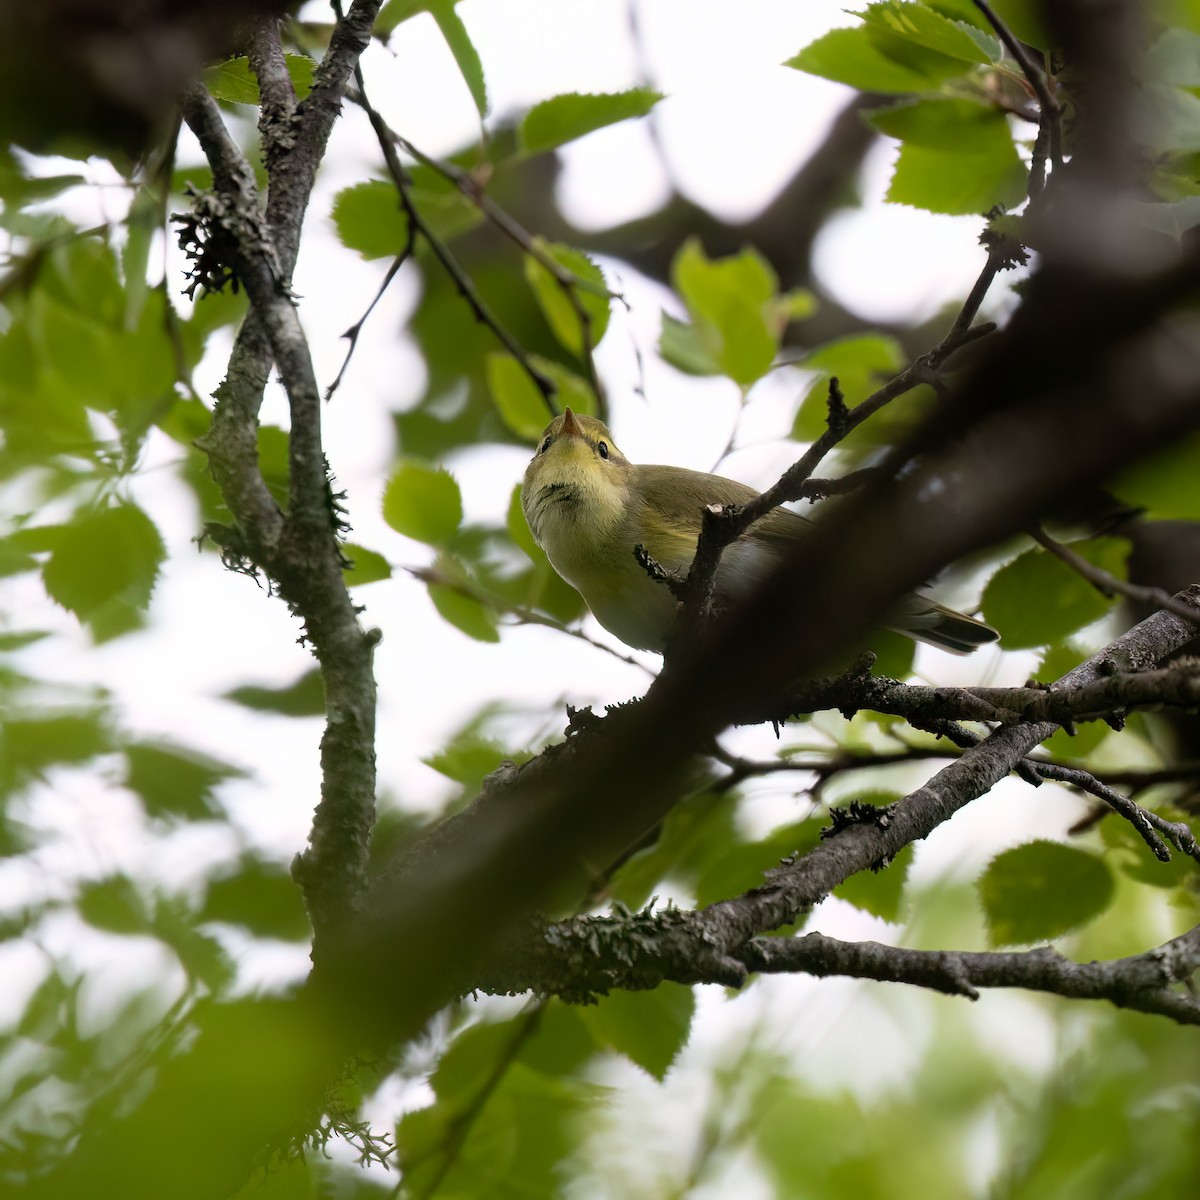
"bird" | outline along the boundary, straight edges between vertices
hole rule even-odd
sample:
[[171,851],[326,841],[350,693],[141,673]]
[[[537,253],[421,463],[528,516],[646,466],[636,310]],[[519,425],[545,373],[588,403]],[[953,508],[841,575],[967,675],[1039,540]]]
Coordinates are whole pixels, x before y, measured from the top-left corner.
[[[596,418],[567,409],[548,424],[522,479],[522,508],[531,533],[559,576],[578,591],[600,624],[629,647],[663,654],[672,636],[679,606],[670,588],[650,575],[634,554],[639,544],[663,570],[684,579],[695,554],[705,505],[744,505],[759,495],[752,487],[717,475],[674,466],[632,464],[618,448],[607,426]],[[768,577],[776,563],[812,528],[809,520],[788,509],[777,506],[724,550],[714,581],[714,598],[721,608],[736,602]],[[909,637],[964,655],[1000,636],[989,625],[916,593],[908,593],[893,612],[888,625]]]

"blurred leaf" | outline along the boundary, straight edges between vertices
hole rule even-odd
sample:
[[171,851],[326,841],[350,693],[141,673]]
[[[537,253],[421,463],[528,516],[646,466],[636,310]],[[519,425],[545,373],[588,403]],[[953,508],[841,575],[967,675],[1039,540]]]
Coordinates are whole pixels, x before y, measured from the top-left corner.
[[658,350],[664,360],[686,374],[701,376],[721,374],[721,367],[697,326],[679,320],[663,310]]
[[428,8],[443,36],[467,85],[481,121],[488,115],[489,107],[486,84],[481,60],[464,24],[454,8],[458,0],[427,0]]
[[83,920],[97,929],[116,934],[137,934],[149,932],[150,915],[145,901],[131,879],[123,875],[115,875],[96,882],[85,883],[81,888],[78,899],[78,911]]
[[320,672],[315,668],[304,673],[292,684],[275,688],[257,685],[242,685],[222,694],[223,698],[253,709],[271,712],[291,717],[319,716],[324,714],[324,691]]
[[[257,78],[251,70],[247,57],[234,57],[204,72],[204,83],[215,99],[229,103],[259,105],[260,96]],[[286,54],[286,66],[298,99],[303,99],[311,91],[315,64],[313,60],[304,55]]]
[[[580,282],[571,285],[569,294],[559,283],[553,273],[533,256],[527,254],[524,259],[524,273],[542,311],[556,338],[565,348],[578,357],[599,344],[607,329],[610,314],[606,283],[601,271],[586,254],[567,245],[551,243],[538,239],[537,244],[543,253]],[[576,306],[582,310],[587,319],[587,342]]]
[[[856,335],[835,340],[818,347],[796,363],[799,367],[818,373],[818,377],[809,388],[799,410],[792,432],[793,437],[804,442],[816,440],[825,430],[827,422],[829,380],[836,377],[847,406],[853,408],[875,392],[906,364],[903,349],[894,338],[876,335]],[[865,425],[873,425],[874,419]]]
[[1108,486],[1124,502],[1146,509],[1148,517],[1166,519],[1200,519],[1200,488],[1196,485],[1200,477],[1200,434],[1191,433],[1175,439],[1168,448],[1141,459],[1122,471]]
[[244,927],[257,936],[304,942],[312,933],[298,886],[284,867],[247,854],[238,859],[231,872],[210,880],[198,921],[217,922]]
[[[1092,753],[1111,731],[1104,721],[1091,721],[1078,724],[1073,735],[1061,728],[1042,744],[1052,757],[1067,759],[1081,759]],[[1048,684],[1056,681],[1088,658],[1090,654],[1068,641],[1053,644],[1045,650],[1033,675],[1040,682]]]
[[817,845],[823,820],[812,818],[779,827],[765,838],[750,842],[730,841],[724,853],[715,858],[699,877],[695,886],[696,904],[703,906],[735,897],[763,884],[767,872],[779,866],[785,858],[805,853]]
[[1004,852],[993,859],[979,880],[978,888],[992,946],[1024,944],[1046,941],[1072,931],[1100,914],[1108,905],[1114,892],[1111,872],[1103,861],[1091,853],[1055,842],[1038,840]]
[[445,620],[473,639],[485,642],[498,642],[500,638],[494,612],[479,600],[452,586],[436,583],[428,583],[428,591],[436,609]]
[[745,839],[738,833],[735,817],[738,802],[735,796],[700,792],[681,800],[669,813],[654,843],[636,852],[615,871],[609,882],[609,895],[632,909],[641,909],[664,880],[670,879],[684,886],[695,885],[697,880],[704,880],[706,893],[711,895],[716,889],[708,877],[718,864],[737,852]]
[[120,597],[143,610],[148,604],[165,550],[157,528],[141,509],[130,503],[119,503],[112,506],[77,516],[43,568],[43,581],[49,595],[61,605],[85,620],[108,601]]
[[342,547],[342,553],[351,565],[343,569],[343,577],[348,587],[359,586],[391,578],[392,573],[391,565],[382,554],[353,543],[345,543]]
[[550,1075],[570,1075],[578,1071],[599,1049],[598,1043],[589,1030],[583,1016],[586,1009],[569,1005],[554,996],[544,1001],[543,1010],[533,1033],[521,1047],[519,1059],[534,1069]]
[[176,815],[192,821],[219,814],[214,794],[215,788],[225,779],[245,776],[240,769],[192,750],[165,742],[137,742],[125,744],[126,772],[124,785],[140,797],[148,815],[155,817]]
[[507,426],[522,439],[532,442],[537,440],[552,417],[544,397],[523,366],[512,355],[497,352],[487,355],[486,370],[489,390],[497,409]]
[[413,459],[404,459],[394,471],[386,486],[383,499],[383,515],[389,526],[405,536],[433,545],[445,545],[457,532],[463,516],[461,497],[457,483],[445,468],[433,466]]
[[691,987],[665,981],[652,990],[635,991],[615,990],[599,998],[596,1004],[585,1007],[580,1014],[587,1029],[597,1041],[620,1052],[660,1082],[688,1040],[695,1011],[695,996]]
[[[596,397],[590,385],[576,373],[557,361],[538,354],[530,354],[530,360],[533,366],[549,378],[556,387],[556,405],[561,409],[569,406],[577,414],[596,415]],[[550,415],[547,411],[544,424],[548,423]]]
[[752,249],[718,260],[708,260],[697,238],[690,238],[679,251],[672,264],[672,280],[692,316],[698,336],[722,372],[745,387],[754,382],[769,369],[778,350],[782,328],[774,317],[779,284],[772,269],[763,257]]
[[[1115,601],[1105,596],[1054,555],[1039,547],[1025,552],[996,572],[985,588],[982,599],[983,618],[999,630],[1005,649],[1036,647],[1053,643],[1098,619],[1112,607]],[[1089,563],[1123,579],[1129,543],[1120,538],[1097,538],[1071,544],[1071,548]]]
[[52,766],[80,764],[112,748],[112,735],[103,712],[97,711],[81,711],[22,717],[18,719],[5,718],[0,726],[0,780],[10,787],[41,776]]
[[234,982],[237,970],[229,955],[215,938],[198,930],[188,908],[179,900],[160,897],[156,904],[152,921],[152,932],[163,942],[172,948],[188,976],[203,983],[212,992],[218,994]]
[[[904,893],[912,858],[912,847],[908,844],[889,863],[877,871],[871,870],[861,871],[847,879],[836,887],[833,895],[874,916],[893,923],[899,922],[905,914]],[[861,792],[846,798],[883,807],[900,799],[899,794],[888,792]]]
[[376,180],[354,185],[338,192],[334,200],[331,216],[338,236],[344,246],[358,252],[364,259],[388,258],[397,256],[406,248],[408,236],[408,219],[393,183]]
[[518,131],[518,139],[522,149],[529,153],[538,153],[574,140],[598,129],[629,119],[645,115],[663,98],[662,94],[649,88],[634,88],[623,92],[606,94],[584,94],[574,93],[557,96],[534,106],[521,121]]

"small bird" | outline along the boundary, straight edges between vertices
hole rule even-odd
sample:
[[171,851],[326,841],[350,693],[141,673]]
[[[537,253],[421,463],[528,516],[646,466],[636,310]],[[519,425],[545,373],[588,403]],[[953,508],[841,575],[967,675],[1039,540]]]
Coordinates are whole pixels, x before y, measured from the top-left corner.
[[[662,653],[674,628],[678,604],[668,586],[653,579],[635,558],[634,547],[640,544],[661,567],[683,579],[695,554],[705,505],[745,504],[758,495],[751,487],[719,476],[667,465],[634,465],[624,456],[601,420],[567,410],[549,424],[524,476],[522,505],[530,530],[557,573],[580,593],[599,623],[630,647]],[[785,508],[774,508],[724,551],[714,580],[717,604],[732,604],[767,578],[775,564],[811,527],[805,518]],[[962,655],[999,637],[989,625],[911,592],[889,621],[898,632]]]

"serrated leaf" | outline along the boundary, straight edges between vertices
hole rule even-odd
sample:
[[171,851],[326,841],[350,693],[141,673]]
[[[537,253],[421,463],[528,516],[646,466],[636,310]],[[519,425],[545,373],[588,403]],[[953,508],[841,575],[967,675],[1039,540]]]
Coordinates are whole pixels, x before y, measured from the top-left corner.
[[391,565],[382,554],[353,543],[346,543],[341,547],[343,555],[351,565],[343,569],[343,579],[348,587],[361,586],[390,578],[392,574]]
[[600,998],[597,1003],[582,1010],[581,1015],[588,1030],[597,1041],[620,1052],[660,1082],[688,1040],[695,1009],[695,997],[691,988],[676,983],[662,983],[651,991],[614,991]]
[[[1030,648],[1051,644],[1100,618],[1115,603],[1051,553],[1038,547],[1025,552],[996,572],[985,588],[981,604],[984,619],[998,630],[1005,649]],[[1118,538],[1098,538],[1072,544],[1070,548],[1098,568],[1124,579],[1128,542]]]
[[223,693],[223,698],[253,709],[293,717],[318,716],[324,714],[324,692],[320,671],[313,669],[302,674],[294,683],[281,687],[271,687],[255,685],[243,685]]
[[431,600],[442,617],[468,636],[476,640],[497,643],[500,639],[495,613],[479,600],[454,587],[438,583],[429,583],[428,590]]
[[953,153],[910,144],[902,144],[885,199],[943,215],[981,215],[997,205],[1008,207],[1019,203],[1025,192],[1026,173],[1006,128],[1006,143],[995,139],[982,139],[968,150]]
[[925,4],[901,0],[887,0],[870,4],[863,15],[868,24],[885,29],[915,44],[968,63],[987,64],[1001,58],[1001,47],[997,38],[988,35],[972,25],[950,19],[936,12]]
[[1036,943],[1049,940],[1074,930],[1100,914],[1109,904],[1114,890],[1111,872],[1102,859],[1088,852],[1056,842],[1040,840],[1004,852],[993,859],[979,880],[978,887],[992,946]]
[[390,527],[408,537],[433,545],[444,545],[452,539],[461,524],[463,513],[461,497],[457,483],[446,469],[413,459],[401,460],[386,486],[383,499],[383,516]]
[[141,509],[130,503],[120,503],[75,518],[43,567],[43,583],[52,599],[85,620],[110,600],[120,597],[143,610],[148,604],[165,550],[157,528]]
[[556,388],[555,401],[559,410],[568,406],[577,414],[596,415],[596,396],[590,385],[576,373],[558,361],[536,354],[531,354],[529,358],[531,363],[536,369],[549,378]]
[[527,441],[536,441],[552,417],[545,398],[524,367],[511,355],[493,351],[485,357],[485,369],[489,392],[499,414],[510,430]]
[[623,92],[603,94],[570,93],[558,96],[535,105],[523,119],[518,130],[518,140],[524,152],[535,153],[551,149],[601,128],[629,119],[644,116],[663,98],[663,94],[648,88],[635,88]]
[[758,252],[749,248],[736,255],[710,261],[697,238],[689,238],[672,263],[672,280],[692,316],[698,335],[723,373],[744,387],[756,382],[770,367],[777,352],[782,329],[776,309],[778,281],[772,268]]
[[140,797],[148,814],[152,816],[178,815],[195,821],[218,813],[214,795],[215,788],[226,779],[245,776],[240,769],[192,750],[164,742],[128,743],[124,748],[126,763],[125,786]]
[[464,79],[481,120],[487,116],[489,105],[485,77],[480,56],[455,8],[456,0],[432,0],[428,7],[446,42]]
[[856,27],[833,29],[789,59],[785,65],[801,71],[870,92],[905,93],[934,90],[947,80],[963,74],[970,68],[962,59],[931,50],[884,28],[864,24]]
[[805,853],[817,844],[822,821],[807,820],[788,824],[774,831],[766,837],[752,842],[731,841],[698,878],[695,885],[696,905],[704,906],[735,897],[763,884],[767,872],[780,866],[781,861],[793,855]]
[[[532,255],[525,255],[524,273],[541,310],[559,343],[578,357],[599,344],[607,329],[610,315],[606,284],[602,272],[584,253],[566,245],[545,242],[538,239],[539,248],[577,282],[570,286],[569,292],[558,281],[553,273]],[[581,309],[587,321],[587,338],[576,305]]]

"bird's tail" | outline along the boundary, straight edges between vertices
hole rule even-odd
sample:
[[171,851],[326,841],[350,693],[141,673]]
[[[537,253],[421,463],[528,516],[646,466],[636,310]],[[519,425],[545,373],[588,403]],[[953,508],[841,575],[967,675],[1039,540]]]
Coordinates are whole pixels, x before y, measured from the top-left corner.
[[923,596],[913,595],[894,619],[893,628],[905,635],[956,654],[966,654],[985,644],[995,641],[999,638],[998,632],[986,623],[947,607]]

